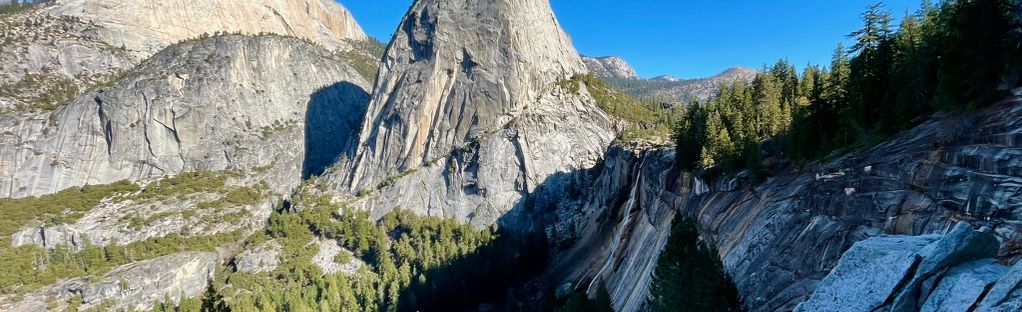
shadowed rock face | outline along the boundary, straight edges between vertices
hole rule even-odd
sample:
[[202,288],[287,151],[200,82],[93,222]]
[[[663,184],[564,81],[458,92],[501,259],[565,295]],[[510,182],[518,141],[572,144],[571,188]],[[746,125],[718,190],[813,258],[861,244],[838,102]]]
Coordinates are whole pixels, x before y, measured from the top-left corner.
[[415,3],[402,22],[386,53],[362,130],[357,153],[339,163],[332,180],[351,193],[373,194],[362,203],[378,217],[397,205],[424,214],[470,220],[479,225],[490,225],[514,207],[522,207],[521,199],[552,174],[590,167],[597,163],[614,136],[608,119],[585,89],[571,90],[559,87],[556,83],[586,70],[571,42],[559,26],[546,0],[509,0],[489,1],[467,0],[422,0]]
[[[275,192],[286,193],[300,182],[303,167],[313,169],[338,155],[346,146],[368,99],[367,93],[360,88],[368,84],[356,71],[324,50],[299,40],[275,36],[225,36],[173,46],[150,59],[112,88],[83,96],[69,105],[51,113],[35,114],[11,114],[0,116],[3,147],[0,151],[0,196],[19,197],[52,193],[66,188],[88,184],[106,184],[125,179],[137,181],[194,170],[260,172]],[[315,141],[315,146],[305,144],[306,139]]]
[[[567,198],[555,203],[559,217],[552,230],[554,243],[565,237],[579,239],[562,245],[554,267],[570,268],[553,274],[557,283],[585,290],[596,275],[606,284],[618,311],[637,311],[645,299],[651,261],[655,263],[664,236],[670,232],[671,210],[698,221],[706,239],[718,246],[721,258],[749,307],[755,311],[789,310],[807,299],[854,243],[883,234],[908,235],[944,234],[960,220],[988,227],[1002,244],[993,247],[996,256],[1007,261],[1017,257],[1022,215],[1022,144],[1022,103],[1015,99],[970,116],[937,117],[870,150],[809,167],[800,172],[783,171],[753,187],[739,179],[706,184],[683,173],[665,169],[649,171],[625,168],[658,168],[650,164],[673,163],[673,152],[646,152],[642,154],[610,153],[604,165],[593,170],[603,175],[594,182],[583,182],[596,194],[580,199]],[[939,249],[949,251],[967,244],[950,243]],[[907,297],[902,302],[914,302]]]

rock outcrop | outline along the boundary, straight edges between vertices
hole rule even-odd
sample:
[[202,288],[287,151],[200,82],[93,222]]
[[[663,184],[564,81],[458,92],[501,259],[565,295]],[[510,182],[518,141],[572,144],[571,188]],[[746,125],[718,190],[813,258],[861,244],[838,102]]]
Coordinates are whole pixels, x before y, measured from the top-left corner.
[[[998,241],[988,229],[974,230],[966,223],[959,223],[948,233],[942,236],[931,235],[910,237],[898,236],[883,236],[871,238],[857,243],[846,252],[832,272],[820,283],[810,299],[797,307],[796,311],[961,311],[975,310],[978,306],[983,311],[1010,311],[1022,306],[1022,297],[1005,298],[1004,294],[1022,291],[1018,282],[1018,273],[990,258],[997,256]],[[995,298],[985,299],[996,288]]]
[[557,172],[570,172],[595,165],[615,135],[608,119],[584,88],[577,92],[558,86],[558,82],[586,70],[566,34],[560,29],[547,0],[510,1],[422,0],[415,3],[402,22],[386,53],[365,120],[357,153],[337,165],[337,173],[330,179],[343,190],[364,195],[363,205],[377,216],[399,206],[424,214],[469,220],[478,225],[491,225],[514,208],[526,206],[522,199]]
[[680,208],[692,197],[691,187],[678,182],[678,171],[674,169],[674,151],[669,149],[650,149],[646,147],[632,147],[614,146],[609,151],[603,163],[570,183],[573,187],[564,193],[553,209],[556,213],[547,232],[557,253],[548,271],[559,292],[582,291],[595,295],[601,285],[606,287],[616,311],[639,311],[647,300],[653,272],[657,263],[657,257],[669,238],[672,221]]
[[240,171],[253,177],[250,184],[265,180],[274,192],[285,194],[299,184],[303,175],[317,174],[350,146],[368,99],[365,80],[352,68],[329,52],[301,40],[276,36],[249,36],[231,35],[175,45],[154,56],[112,87],[82,96],[69,105],[55,111],[41,114],[15,113],[0,116],[0,142],[0,197],[19,197],[52,193],[66,188],[88,184],[106,184],[121,180],[141,181],[188,171]]
[[88,90],[117,82],[123,73],[170,45],[185,40],[218,33],[275,34],[302,38],[323,46],[332,51],[345,51],[359,48],[358,42],[367,38],[348,10],[333,0],[267,0],[245,1],[182,0],[131,2],[112,0],[62,0],[44,4],[40,8],[0,18],[0,54],[4,61],[0,66],[0,112],[9,110],[28,111],[48,111],[61,106]]
[[59,0],[43,9],[45,13],[57,17],[70,16],[99,25],[95,34],[104,42],[117,47],[123,47],[143,58],[156,53],[169,45],[186,39],[195,38],[205,33],[211,35],[216,32],[252,34],[269,33],[303,38],[332,47],[341,47],[346,39],[361,40],[367,37],[347,9],[335,1],[327,0],[263,0],[241,1],[195,0],[171,0],[136,2],[127,2],[115,0]]
[[[604,165],[593,171],[613,175],[580,184],[594,187],[592,193],[615,194],[605,198],[583,200],[567,198],[555,203],[560,211],[569,211],[553,225],[555,237],[581,238],[572,244],[564,243],[553,268],[571,268],[554,281],[586,291],[597,276],[606,284],[617,311],[637,311],[645,297],[645,284],[662,243],[652,237],[669,234],[671,211],[697,221],[706,239],[718,247],[725,267],[752,311],[790,310],[805,300],[839,264],[839,259],[858,242],[884,234],[914,236],[946,233],[960,221],[991,229],[981,234],[1001,241],[1000,248],[987,237],[983,254],[971,260],[994,257],[1005,261],[1017,258],[1022,221],[1022,157],[1019,153],[1022,129],[1022,103],[1017,98],[967,116],[939,116],[872,149],[795,171],[782,168],[764,181],[754,185],[741,178],[722,178],[711,184],[666,167],[645,174],[616,168],[674,162],[672,152],[646,152],[643,157],[610,155]],[[916,271],[922,267],[898,269],[898,261],[913,261],[911,255],[900,253],[919,247],[920,252],[968,253],[968,244],[943,239],[945,246],[921,249],[937,237],[907,239],[904,246],[875,252],[876,256],[890,260],[882,270]],[[898,303],[923,305],[922,294],[905,293]],[[972,280],[989,281],[988,275],[958,274],[962,283]],[[936,272],[950,265],[935,261],[926,272]],[[1014,296],[1013,288],[996,287],[1004,297]],[[991,270],[984,264],[973,264],[983,273]],[[614,273],[635,272],[639,278]],[[600,273],[605,265],[612,274]],[[591,250],[587,254],[575,255],[581,250]],[[906,282],[926,284],[927,280]],[[932,259],[951,257],[941,254]],[[588,235],[565,235],[574,232]],[[657,218],[635,218],[644,215]]]
[[[341,272],[350,275],[356,272],[366,264],[361,260],[356,258],[352,252],[341,247],[335,240],[323,239],[316,238],[310,245],[318,245],[318,251],[312,260],[314,264],[318,266],[322,271],[328,274],[335,274]],[[339,258],[348,260],[344,263],[340,263],[338,260]],[[340,255],[345,254],[345,256]]]
[[7,306],[0,306],[2,310],[15,312],[62,311],[67,308],[67,303],[77,297],[81,301],[77,309],[85,310],[96,309],[108,302],[113,304],[105,309],[118,310],[148,310],[157,304],[169,301],[177,303],[183,298],[194,298],[204,293],[209,282],[213,277],[220,260],[216,253],[191,252],[171,255],[126,265],[113,271],[96,281],[85,278],[69,280],[36,293],[25,295],[23,300]]
[[273,272],[281,262],[280,255],[282,248],[280,244],[275,241],[270,241],[251,249],[247,250],[236,256],[234,265],[237,272],[254,273]]
[[120,72],[136,65],[139,60],[121,47],[111,45],[92,34],[98,26],[74,17],[55,17],[35,11],[6,15],[0,20],[0,60],[0,113],[12,110],[24,111],[39,110],[48,110],[65,104],[92,86],[104,84],[117,77]]
[[582,59],[590,73],[602,78],[613,78],[635,80],[641,79],[638,75],[633,67],[626,61],[620,57],[616,56],[592,57],[582,55]]

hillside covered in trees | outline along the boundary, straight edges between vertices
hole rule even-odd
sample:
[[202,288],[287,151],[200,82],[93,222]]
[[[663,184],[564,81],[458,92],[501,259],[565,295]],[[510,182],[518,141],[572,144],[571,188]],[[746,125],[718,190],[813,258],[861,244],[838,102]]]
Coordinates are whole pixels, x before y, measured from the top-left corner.
[[993,103],[1007,95],[1006,90],[1019,85],[1014,78],[1020,69],[1019,25],[1012,20],[1012,4],[1007,0],[957,0],[934,4],[928,1],[917,11],[901,18],[900,25],[894,26],[894,17],[880,4],[871,5],[862,15],[864,26],[848,36],[855,42],[851,47],[838,46],[829,67],[809,66],[798,73],[795,67],[783,60],[763,70],[751,84],[737,83],[720,89],[712,100],[691,107],[676,128],[675,135],[680,165],[687,169],[714,168],[724,171],[755,169],[762,163],[764,141],[772,141],[770,152],[783,152],[792,160],[804,162],[873,145],[898,132],[918,124],[934,112],[969,112]]

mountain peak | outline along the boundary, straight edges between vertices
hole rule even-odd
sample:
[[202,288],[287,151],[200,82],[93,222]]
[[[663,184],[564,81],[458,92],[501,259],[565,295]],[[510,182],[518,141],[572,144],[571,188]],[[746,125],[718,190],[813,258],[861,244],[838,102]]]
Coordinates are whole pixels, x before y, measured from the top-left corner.
[[378,215],[400,206],[424,214],[452,217],[482,225],[493,224],[517,207],[553,174],[596,165],[614,136],[610,120],[584,88],[564,88],[560,83],[587,71],[570,39],[560,27],[547,0],[419,0],[414,3],[396,32],[384,57],[361,133],[357,151],[349,158],[340,160],[330,179],[354,194],[374,194],[363,201],[366,209]]
[[609,78],[631,79],[636,80],[640,79],[635,70],[627,61],[617,55],[597,57],[592,57],[583,55],[582,59],[589,71],[598,77]]
[[443,157],[477,137],[505,123],[558,81],[587,71],[570,40],[557,22],[548,0],[512,1],[421,0],[416,2],[403,20],[384,59],[362,136],[365,148],[359,150],[360,166],[355,178],[364,186],[375,184],[389,175],[418,167],[437,157]]

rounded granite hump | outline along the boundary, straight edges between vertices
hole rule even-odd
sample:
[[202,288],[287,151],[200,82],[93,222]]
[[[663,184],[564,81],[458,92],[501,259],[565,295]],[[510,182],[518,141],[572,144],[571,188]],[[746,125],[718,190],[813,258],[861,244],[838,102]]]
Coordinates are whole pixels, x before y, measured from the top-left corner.
[[238,170],[247,173],[261,167],[271,188],[279,192],[287,192],[301,181],[303,175],[319,173],[353,142],[369,97],[365,79],[344,60],[327,50],[296,38],[273,35],[254,36],[226,35],[174,44],[148,59],[108,88],[86,94],[58,110],[35,116],[0,116],[0,129],[11,134],[2,138],[6,148],[0,150],[0,196],[17,197],[50,194],[70,187],[105,184],[121,180],[143,181],[184,172]]
[[384,57],[363,130],[362,141],[353,178],[355,185],[373,186],[389,175],[416,168],[434,159],[443,157],[477,138],[502,127],[521,113],[525,107],[547,93],[557,82],[587,71],[569,37],[561,28],[547,0],[420,0],[415,2],[399,26]]

